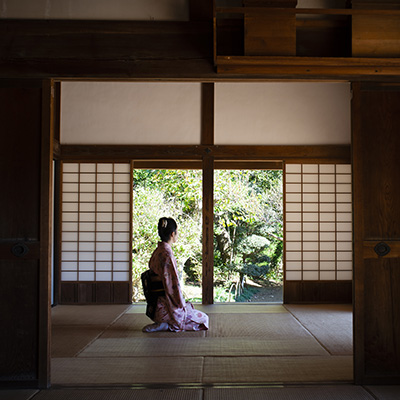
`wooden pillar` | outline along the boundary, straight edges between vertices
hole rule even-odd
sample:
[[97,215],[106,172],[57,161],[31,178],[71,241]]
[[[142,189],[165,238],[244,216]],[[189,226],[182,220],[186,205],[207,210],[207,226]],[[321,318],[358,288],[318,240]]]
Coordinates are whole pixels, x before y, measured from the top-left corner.
[[214,264],[213,241],[213,228],[214,200],[213,202],[214,161],[212,156],[206,155],[203,159],[203,249],[202,262],[203,266],[202,273],[202,300],[203,304],[213,304],[213,274]]
[[46,388],[49,384],[50,369],[49,330],[50,323],[49,270],[50,263],[51,175],[52,146],[51,135],[51,117],[50,108],[52,92],[50,83],[46,82],[43,89],[41,80],[0,80],[0,124],[2,132],[2,144],[0,148],[0,185],[2,189],[0,196],[0,295],[2,326],[0,333],[0,366],[1,384]]
[[39,285],[39,375],[39,387],[46,388],[50,386],[51,326],[51,258],[52,228],[53,166],[53,150],[54,112],[54,86],[52,81],[48,80],[43,82],[42,93],[42,132],[41,157],[40,214],[40,262]]
[[[203,304],[213,304],[213,273],[214,265],[213,242],[213,225],[214,203],[213,199],[214,185],[214,159],[211,154],[211,150],[207,149],[203,159],[203,254],[202,287],[202,300]],[[203,83],[201,91],[201,145],[212,146],[214,143],[214,106],[215,90],[214,83]]]
[[214,83],[203,83],[201,86],[201,145],[214,145],[214,112],[215,94],[215,90]]

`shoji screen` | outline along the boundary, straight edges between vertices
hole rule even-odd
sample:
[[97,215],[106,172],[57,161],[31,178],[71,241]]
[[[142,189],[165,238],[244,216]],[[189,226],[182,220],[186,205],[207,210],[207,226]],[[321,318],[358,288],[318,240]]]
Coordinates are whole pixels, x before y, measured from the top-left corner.
[[68,303],[84,303],[99,302],[104,303],[129,302],[131,265],[131,214],[130,209],[131,187],[130,163],[63,163],[62,172],[61,235],[61,302]]
[[287,302],[296,301],[348,301],[350,285],[352,278],[352,205],[351,182],[351,166],[339,164],[286,164],[285,169],[285,287],[288,292],[286,298]]

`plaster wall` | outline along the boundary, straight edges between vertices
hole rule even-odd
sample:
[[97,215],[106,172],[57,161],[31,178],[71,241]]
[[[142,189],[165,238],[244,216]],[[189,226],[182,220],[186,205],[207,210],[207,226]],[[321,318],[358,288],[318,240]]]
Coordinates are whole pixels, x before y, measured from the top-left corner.
[[351,97],[350,84],[346,83],[218,83],[216,89],[216,144],[283,145],[321,145],[350,144],[350,103]]
[[199,83],[124,83],[69,82],[62,83],[61,108],[61,144],[200,144],[201,87]]
[[[62,84],[61,144],[200,144],[201,108],[201,87],[199,83],[131,83],[67,82]],[[215,144],[258,145],[291,145],[350,144],[350,85],[346,83],[217,83],[215,98]]]

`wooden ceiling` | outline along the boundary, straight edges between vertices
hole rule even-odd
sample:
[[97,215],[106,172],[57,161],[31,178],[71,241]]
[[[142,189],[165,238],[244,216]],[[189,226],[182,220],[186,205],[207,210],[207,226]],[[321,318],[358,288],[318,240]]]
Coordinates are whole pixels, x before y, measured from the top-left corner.
[[[212,2],[191,0],[191,22],[129,21],[25,20],[0,19],[0,78],[9,78],[105,80],[195,81],[208,82],[253,80],[258,81],[281,80],[356,81],[400,81],[400,10],[358,9],[336,10],[317,10],[239,7],[226,9],[212,7]],[[279,15],[289,18],[289,25],[294,23],[289,40],[297,42],[289,45],[291,54],[261,54],[252,52],[245,40],[258,40],[259,30],[263,36],[263,16]],[[329,15],[336,17],[332,21],[324,19],[305,19],[294,17],[309,13]],[[251,30],[245,15],[252,11],[252,21],[256,20],[256,32]],[[281,40],[280,28],[265,33],[272,36],[272,40]],[[248,39],[249,28],[253,33]],[[235,17],[232,24],[232,15],[240,15]],[[355,49],[361,49],[358,54]]]

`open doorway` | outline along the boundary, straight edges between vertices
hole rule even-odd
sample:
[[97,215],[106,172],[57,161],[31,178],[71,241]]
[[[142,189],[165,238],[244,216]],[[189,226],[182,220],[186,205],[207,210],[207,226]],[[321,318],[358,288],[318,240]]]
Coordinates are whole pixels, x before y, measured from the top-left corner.
[[[283,223],[282,170],[246,170],[216,169],[214,178],[214,302],[264,302],[283,303]],[[132,223],[132,270],[133,302],[144,301],[140,277],[147,265],[158,238],[156,228],[158,220],[161,216],[172,216],[178,223],[180,240],[173,246],[184,297],[192,302],[199,303],[202,299],[202,175],[199,169],[133,169]]]
[[201,288],[202,250],[201,236],[202,232],[202,174],[201,170],[175,169],[133,169],[132,232],[132,274],[133,302],[145,301],[142,289],[141,275],[148,267],[148,263],[159,239],[157,232],[157,224],[160,217],[171,217],[175,219],[178,225],[179,239],[173,250],[176,258],[181,287],[185,298],[192,302],[201,302],[202,295]]
[[214,302],[272,302],[282,303],[283,279],[283,209],[282,186],[282,170],[216,170],[214,174]]

